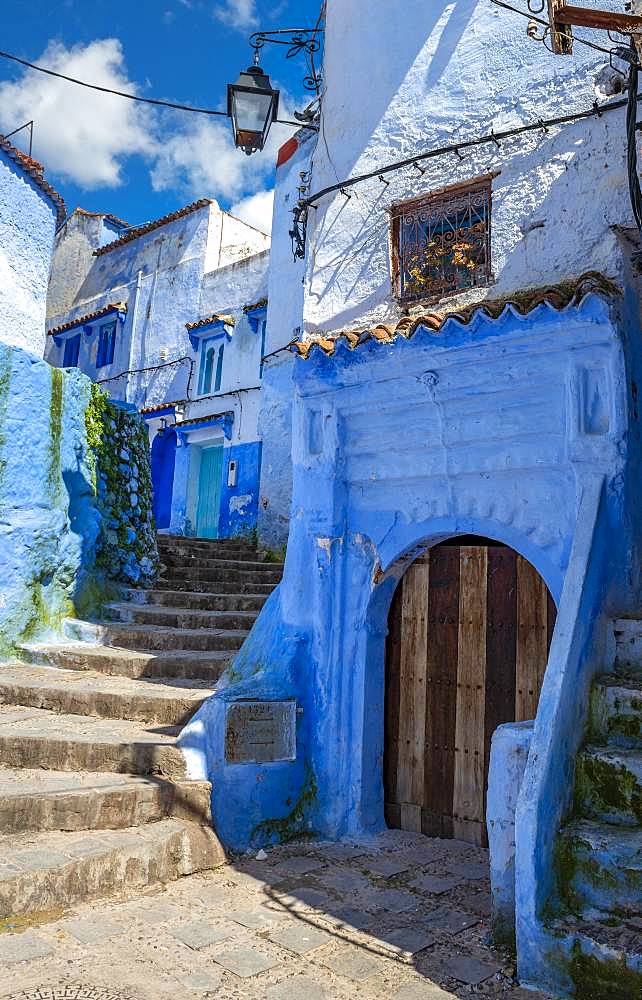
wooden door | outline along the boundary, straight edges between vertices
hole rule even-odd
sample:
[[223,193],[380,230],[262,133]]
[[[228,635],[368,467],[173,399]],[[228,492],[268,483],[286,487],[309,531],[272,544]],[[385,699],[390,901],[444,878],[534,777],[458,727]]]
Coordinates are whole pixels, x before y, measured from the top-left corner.
[[511,549],[498,544],[445,544],[432,548],[411,565],[397,587],[390,611],[386,656],[384,787],[386,821],[389,826],[486,845],[485,813],[490,741],[495,728],[503,722],[530,720],[535,716],[556,615],[555,605],[542,578],[530,564]]
[[224,449],[222,445],[202,449],[199,474],[199,481],[196,526],[196,533],[198,537],[211,538],[217,538],[220,512],[220,505],[222,482],[223,456]]

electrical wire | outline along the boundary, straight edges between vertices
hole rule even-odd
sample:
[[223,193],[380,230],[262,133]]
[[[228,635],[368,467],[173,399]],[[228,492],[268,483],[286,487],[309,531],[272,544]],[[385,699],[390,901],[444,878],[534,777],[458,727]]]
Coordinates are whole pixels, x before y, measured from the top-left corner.
[[156,371],[177,365],[187,361],[190,366],[190,368],[186,390],[188,397],[193,376],[194,366],[194,362],[192,358],[188,356],[184,356],[173,360],[157,365],[135,370],[127,370],[108,378],[97,380],[96,384],[103,384],[126,377],[130,375],[139,374]]
[[[312,207],[325,195],[351,187],[388,173],[393,172],[423,161],[451,154],[458,155],[464,150],[491,143],[498,145],[501,141],[534,131],[545,131],[549,128],[559,126],[594,117],[600,117],[606,113],[627,108],[629,103],[628,98],[601,105],[596,102],[588,109],[546,119],[541,119],[510,129],[495,131],[478,137],[449,144],[379,167],[372,171],[342,181],[322,189],[299,202],[301,208]],[[636,96],[636,103],[640,101],[640,96]]]
[[[133,101],[150,105],[163,107],[175,110],[210,116],[230,117],[226,111],[222,111],[192,106],[180,103],[153,98],[148,98],[87,82],[30,62],[13,54],[0,50],[0,57],[17,63],[25,67],[76,85]],[[277,123],[284,124],[300,128],[310,128],[317,130],[314,126],[288,120],[276,119]]]
[[[490,2],[498,6],[515,13],[547,28],[551,27],[549,20],[539,18],[528,11],[525,11],[511,5],[503,0],[490,0]],[[610,56],[612,51],[584,38],[573,35],[573,41],[582,44],[595,50]],[[536,39],[540,41],[543,39]]]

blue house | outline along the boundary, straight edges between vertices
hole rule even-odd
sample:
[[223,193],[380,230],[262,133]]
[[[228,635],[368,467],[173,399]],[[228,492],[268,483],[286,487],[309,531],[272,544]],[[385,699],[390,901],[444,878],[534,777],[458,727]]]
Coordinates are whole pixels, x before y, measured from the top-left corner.
[[155,516],[158,530],[214,538],[253,532],[258,509],[261,443],[258,431],[258,407],[264,351],[269,237],[220,209],[215,202],[204,198],[159,220],[134,228],[110,215],[93,214],[77,209],[67,220],[57,239],[49,291],[47,359],[63,367],[78,367],[117,398],[137,407],[148,422],[152,459]]

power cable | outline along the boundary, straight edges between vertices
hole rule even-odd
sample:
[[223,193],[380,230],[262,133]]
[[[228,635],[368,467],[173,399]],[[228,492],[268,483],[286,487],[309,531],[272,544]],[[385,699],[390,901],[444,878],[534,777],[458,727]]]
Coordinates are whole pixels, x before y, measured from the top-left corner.
[[[28,68],[56,78],[61,79],[79,86],[116,96],[136,102],[204,115],[213,116],[229,117],[228,112],[192,106],[160,99],[148,98],[80,80],[42,66],[32,63],[13,54],[0,50],[0,57],[17,63]],[[299,128],[311,128],[315,131],[317,127],[287,120],[276,119],[276,123],[289,125]]]
[[[550,21],[536,17],[529,11],[525,11],[511,5],[503,0],[490,0],[491,3],[524,17],[531,21],[550,29]],[[610,56],[612,51],[584,38],[573,35],[573,41],[581,44]],[[537,38],[538,42],[544,39]]]
[[[430,150],[377,168],[370,172],[352,177],[322,189],[299,202],[299,207],[303,208],[312,207],[324,196],[353,186],[388,173],[396,171],[423,161],[447,155],[458,155],[463,150],[491,143],[496,145],[501,141],[519,136],[532,131],[545,131],[549,128],[559,126],[594,117],[600,117],[606,113],[627,108],[629,103],[628,98],[601,105],[596,102],[588,109],[546,119],[541,119],[510,129],[496,131],[471,139],[466,139]],[[636,96],[636,103],[640,101],[640,96]]]

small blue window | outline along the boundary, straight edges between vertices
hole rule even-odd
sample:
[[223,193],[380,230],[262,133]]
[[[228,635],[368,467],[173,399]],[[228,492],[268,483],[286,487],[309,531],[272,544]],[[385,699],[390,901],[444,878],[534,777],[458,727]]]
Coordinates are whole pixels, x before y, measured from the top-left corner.
[[114,357],[116,330],[116,322],[114,321],[101,327],[99,333],[96,362],[96,368],[101,368],[112,364]]
[[66,338],[64,342],[64,346],[63,367],[77,367],[78,363],[81,338],[81,333]]
[[200,346],[201,356],[198,391],[198,395],[205,395],[213,391],[217,392],[221,387],[224,345],[217,337],[217,342],[212,339],[202,341]]

